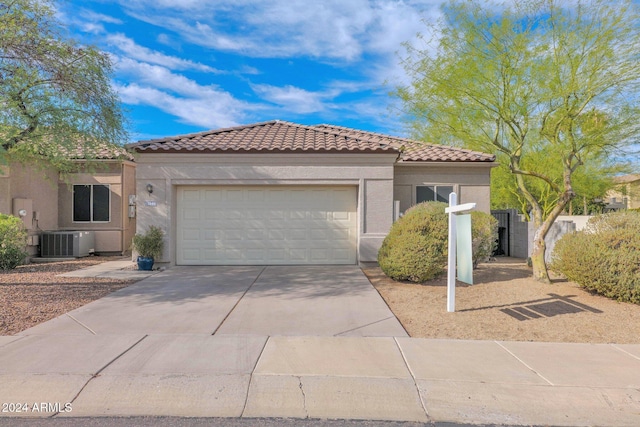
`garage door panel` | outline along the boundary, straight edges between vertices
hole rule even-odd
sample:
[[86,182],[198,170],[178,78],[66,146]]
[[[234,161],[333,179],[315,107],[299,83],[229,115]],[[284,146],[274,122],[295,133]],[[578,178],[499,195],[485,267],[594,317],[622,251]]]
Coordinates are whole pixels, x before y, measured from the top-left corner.
[[272,241],[273,242],[283,240],[285,240],[285,230],[283,229],[268,229],[267,232],[267,237],[268,241]]
[[209,220],[219,220],[224,219],[224,211],[223,211],[219,209],[210,209],[204,208],[204,219]]
[[199,229],[184,229],[184,233],[183,236],[184,240],[192,240],[199,241],[201,237],[201,233]]
[[263,229],[254,229],[248,228],[246,231],[246,239],[249,240],[256,241],[256,244],[259,244],[266,239],[267,230]]
[[278,249],[272,249],[266,252],[266,258],[267,262],[276,264],[280,263],[284,263],[287,259],[286,255],[287,251],[286,250],[281,248],[276,248]]
[[185,220],[189,221],[193,221],[200,220],[200,218],[201,210],[196,208],[191,208],[189,209],[184,209],[183,212],[183,216]]
[[325,262],[329,262],[330,258],[329,255],[329,251],[328,249],[320,248],[314,248],[310,249],[310,257],[312,261],[324,263]]
[[199,249],[184,249],[183,252],[183,257],[185,261],[196,261],[200,259],[201,258],[200,251]]
[[223,199],[223,192],[220,190],[205,190],[200,194],[204,195],[203,200],[207,202],[221,202]]
[[303,262],[307,261],[309,257],[308,252],[306,248],[300,248],[298,249],[289,249],[288,253],[289,255],[289,259],[294,262],[298,261],[299,262]]
[[178,187],[177,250],[177,263],[187,265],[265,264],[354,264],[356,260],[356,216],[357,196],[356,187],[240,187]]
[[195,190],[185,189],[182,194],[182,200],[185,201],[199,201],[200,199],[201,193],[199,190]]

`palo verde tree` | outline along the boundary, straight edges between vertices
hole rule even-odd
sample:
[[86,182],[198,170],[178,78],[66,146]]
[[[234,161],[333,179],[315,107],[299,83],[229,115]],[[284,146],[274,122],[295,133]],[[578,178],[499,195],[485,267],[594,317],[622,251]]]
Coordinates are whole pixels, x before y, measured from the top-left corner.
[[49,0],[8,0],[0,4],[0,164],[12,160],[22,161],[27,160],[50,164],[62,169],[70,164],[69,158],[79,154],[90,160],[106,144],[120,144],[126,140],[123,115],[118,97],[111,85],[110,78],[112,66],[109,56],[93,47],[80,45],[66,36],[62,24],[56,19],[54,4]]
[[[575,197],[564,210],[570,215],[578,214],[601,213],[603,206],[602,202],[608,191],[616,187],[613,177],[619,174],[628,173],[630,165],[623,162],[605,163],[606,159],[590,158],[572,175],[572,181]],[[515,175],[511,173],[507,164],[502,164],[491,172],[491,209],[498,209],[514,208],[524,215],[527,221],[531,221],[531,206],[518,187]],[[558,194],[544,181],[536,178],[524,177],[528,189],[540,205],[545,219],[557,204]],[[562,165],[557,162],[553,156],[542,153],[537,153],[532,164],[524,166],[528,169],[534,169],[542,171],[559,181],[562,175]]]
[[[638,100],[640,28],[637,4],[629,1],[578,0],[567,4],[554,0],[523,0],[501,5],[462,0],[449,3],[443,9],[443,20],[432,28],[431,36],[421,36],[422,45],[407,45],[407,57],[402,61],[412,82],[396,90],[404,108],[414,137],[468,147],[497,154],[500,162],[513,174],[519,193],[530,209],[535,228],[532,257],[534,278],[549,281],[544,255],[546,249],[544,239],[554,221],[575,195],[574,176],[585,164],[607,162],[616,157],[638,137]],[[552,204],[546,207],[539,198],[541,194]]]

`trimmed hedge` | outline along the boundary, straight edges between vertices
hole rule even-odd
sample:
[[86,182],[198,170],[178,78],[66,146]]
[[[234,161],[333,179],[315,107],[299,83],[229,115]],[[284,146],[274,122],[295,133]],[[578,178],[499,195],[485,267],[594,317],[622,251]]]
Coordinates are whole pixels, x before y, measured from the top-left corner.
[[406,211],[402,217],[394,223],[389,233],[384,240],[378,254],[378,263],[385,274],[395,280],[405,280],[413,282],[423,282],[434,278],[445,272],[447,250],[448,220],[444,210],[448,204],[440,202],[425,202],[417,205]]
[[13,269],[23,263],[28,254],[25,250],[27,242],[27,232],[20,218],[10,215],[0,214],[0,270],[6,270]]
[[567,234],[557,242],[552,257],[551,268],[589,291],[622,301],[640,304],[640,212],[622,211],[596,216],[591,219],[583,231]]
[[[448,246],[448,216],[445,212],[446,203],[438,202],[424,202],[411,208],[397,221],[393,225],[389,233],[384,240],[378,254],[378,263],[385,274],[395,280],[404,280],[419,283],[435,278],[444,273],[446,269]],[[497,238],[497,220],[487,213],[473,211],[472,216],[473,262],[475,266],[490,256],[495,246]]]

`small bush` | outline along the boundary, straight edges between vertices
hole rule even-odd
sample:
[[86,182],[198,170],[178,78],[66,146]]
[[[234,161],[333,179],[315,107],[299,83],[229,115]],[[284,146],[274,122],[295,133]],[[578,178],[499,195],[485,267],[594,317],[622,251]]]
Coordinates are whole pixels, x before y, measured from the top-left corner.
[[[434,278],[444,273],[447,261],[448,251],[448,214],[445,213],[446,203],[436,202],[426,202],[417,205],[408,210],[392,227],[390,232],[385,239],[378,254],[378,263],[385,274],[395,280],[406,280],[420,283]],[[489,258],[495,247],[498,234],[498,222],[492,215],[483,212],[472,211],[472,236],[473,266]]]
[[435,278],[445,271],[447,252],[448,218],[444,211],[447,204],[439,202],[425,202],[417,205],[410,209],[397,221],[393,225],[389,233],[384,240],[378,254],[378,263],[385,274],[395,280],[406,280],[414,282],[422,282]]
[[28,254],[25,250],[27,241],[27,233],[21,220],[17,217],[9,215],[0,214],[0,270],[6,270],[13,269],[22,264]]
[[552,257],[551,268],[588,290],[617,300],[640,304],[640,237],[640,212],[623,211],[614,213],[600,215],[591,219],[583,231],[567,234],[557,242]]
[[479,262],[486,262],[489,258],[497,246],[498,232],[498,220],[490,214],[479,211],[471,211],[472,229],[472,251],[473,267],[476,268]]
[[157,260],[161,257],[163,250],[163,239],[164,233],[159,227],[151,225],[145,234],[136,234],[133,238],[132,247],[140,256]]

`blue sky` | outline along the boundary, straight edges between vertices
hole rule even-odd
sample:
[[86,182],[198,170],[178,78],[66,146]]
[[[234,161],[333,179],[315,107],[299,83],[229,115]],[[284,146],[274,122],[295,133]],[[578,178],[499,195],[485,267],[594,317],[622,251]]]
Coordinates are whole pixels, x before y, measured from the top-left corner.
[[115,66],[114,84],[128,113],[132,140],[148,139],[276,119],[305,124],[328,123],[403,136],[403,128],[387,92],[406,79],[399,63],[402,41],[415,41],[415,35],[426,28],[422,20],[433,21],[439,17],[441,0],[209,0],[69,0],[59,3],[59,18],[68,26],[71,36],[83,43],[93,44],[112,55]]

